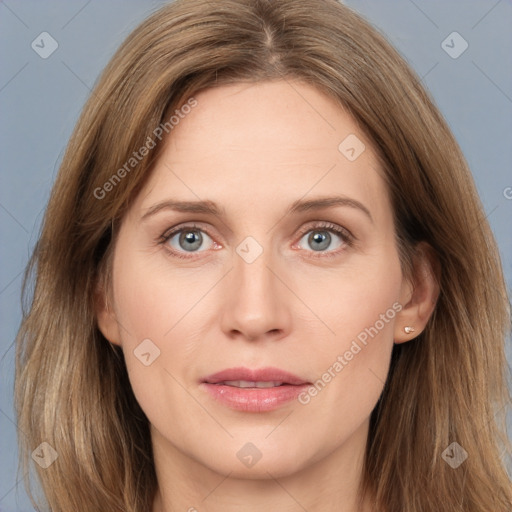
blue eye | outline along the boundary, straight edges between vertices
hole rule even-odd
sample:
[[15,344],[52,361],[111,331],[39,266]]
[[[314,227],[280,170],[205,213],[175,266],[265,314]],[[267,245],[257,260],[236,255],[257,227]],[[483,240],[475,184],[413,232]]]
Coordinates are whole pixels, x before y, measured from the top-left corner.
[[[306,250],[308,257],[319,258],[326,258],[336,256],[354,243],[354,237],[348,230],[334,224],[324,222],[318,225],[303,229],[300,241],[295,245],[302,250]],[[171,256],[179,258],[193,258],[195,254],[206,252],[210,249],[219,249],[223,247],[215,242],[204,229],[196,225],[180,226],[162,235],[159,239],[159,243],[166,245]]]
[[299,242],[299,244],[304,243],[308,245],[314,252],[329,252],[334,251],[347,244],[350,242],[348,235],[338,228],[334,226],[330,226],[327,230],[322,227],[319,227],[311,229],[303,236]]
[[209,245],[213,245],[213,241],[210,236],[200,229],[195,227],[185,227],[167,234],[163,237],[163,241],[169,245],[174,252],[179,253],[187,253],[204,252],[199,250],[207,238],[212,243]]

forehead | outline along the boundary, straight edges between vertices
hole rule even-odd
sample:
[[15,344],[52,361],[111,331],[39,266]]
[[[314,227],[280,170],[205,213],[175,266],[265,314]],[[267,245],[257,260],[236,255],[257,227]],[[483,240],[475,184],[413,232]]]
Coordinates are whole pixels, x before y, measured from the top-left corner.
[[383,202],[382,196],[385,188],[378,162],[371,143],[360,129],[354,119],[331,99],[311,86],[296,82],[277,81],[252,84],[235,84],[206,90],[194,96],[198,104],[189,113],[183,116],[167,137],[164,148],[145,189],[143,207],[169,193],[184,200],[212,199],[221,204],[253,204],[259,207],[265,202],[275,204],[282,200],[293,201],[308,194],[315,195],[338,192],[371,203]]
[[[299,82],[285,81],[276,81],[251,84],[237,84],[209,89],[196,95],[197,106],[173,131],[167,141],[167,145],[175,148],[174,153],[187,143],[200,144],[202,149],[230,149],[253,153],[259,157],[284,155],[289,160],[291,151],[295,154],[306,153],[310,154],[317,149],[337,152],[339,143],[349,134],[358,134],[360,138],[364,137],[353,118],[332,99],[311,86]],[[196,152],[196,157],[202,156]]]

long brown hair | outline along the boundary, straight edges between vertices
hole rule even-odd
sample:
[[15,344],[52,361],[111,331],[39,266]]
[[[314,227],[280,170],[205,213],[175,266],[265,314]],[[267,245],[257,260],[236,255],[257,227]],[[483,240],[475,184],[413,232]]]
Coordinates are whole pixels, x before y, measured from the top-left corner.
[[[509,512],[512,508],[512,486],[502,456],[511,451],[505,428],[505,413],[510,397],[506,384],[505,336],[510,326],[509,305],[497,249],[466,162],[449,128],[415,73],[383,36],[352,10],[334,0],[176,0],[149,17],[125,41],[105,69],[83,111],[68,146],[48,204],[41,233],[26,273],[24,295],[33,277],[33,290],[17,339],[16,397],[22,462],[26,468],[32,451],[43,441],[51,445],[59,456],[46,470],[36,465],[45,500],[53,512],[150,511],[156,485],[148,422],[131,391],[122,353],[101,335],[95,321],[94,298],[99,280],[108,283],[115,227],[147,179],[161,147],[160,143],[118,179],[113,178],[174,111],[203,89],[234,83],[273,80],[298,80],[316,87],[349,111],[375,145],[393,202],[396,233],[405,269],[419,241],[431,245],[439,263],[440,297],[427,329],[414,341],[394,346],[390,371],[381,399],[372,414],[361,491],[373,497],[376,511]],[[450,467],[441,454],[455,441],[469,454],[458,468]]]

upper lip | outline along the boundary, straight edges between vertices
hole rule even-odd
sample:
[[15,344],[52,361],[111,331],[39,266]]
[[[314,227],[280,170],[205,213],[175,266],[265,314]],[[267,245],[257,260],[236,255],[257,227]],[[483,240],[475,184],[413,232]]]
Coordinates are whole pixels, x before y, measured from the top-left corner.
[[284,370],[272,367],[268,367],[257,369],[251,369],[243,367],[236,367],[223,370],[208,376],[202,380],[204,383],[217,384],[221,382],[230,381],[269,382],[281,382],[284,384],[297,385],[310,384],[309,382],[291,373]]

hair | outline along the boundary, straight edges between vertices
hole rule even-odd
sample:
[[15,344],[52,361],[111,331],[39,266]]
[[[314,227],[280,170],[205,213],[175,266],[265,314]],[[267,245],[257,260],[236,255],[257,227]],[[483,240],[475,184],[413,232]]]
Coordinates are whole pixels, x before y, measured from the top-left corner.
[[[117,226],[148,178],[163,145],[159,141],[125,176],[120,170],[177,108],[202,90],[229,84],[283,80],[312,85],[349,113],[372,143],[382,168],[393,207],[396,236],[404,270],[408,269],[421,242],[429,245],[437,261],[439,294],[433,316],[416,340],[393,346],[390,370],[382,394],[371,416],[360,493],[370,496],[378,511],[509,512],[512,508],[512,489],[504,457],[512,452],[506,429],[506,407],[510,400],[504,346],[510,327],[510,309],[499,254],[465,159],[452,133],[417,75],[381,33],[351,9],[334,0],[178,0],[158,10],[130,34],[105,68],[84,108],[67,147],[47,207],[39,239],[26,270],[23,291],[23,318],[17,339],[15,398],[18,418],[21,468],[26,472],[32,450],[45,441],[57,451],[58,459],[47,469],[36,468],[45,503],[53,512],[110,511],[140,512],[150,510],[157,486],[148,422],[131,389],[121,349],[109,343],[98,329],[95,313],[95,295],[100,283],[108,286]],[[468,452],[468,458],[455,470],[442,459],[443,451],[455,441]],[[26,485],[34,504],[38,501],[27,478]],[[111,179],[107,194],[97,193]]]

